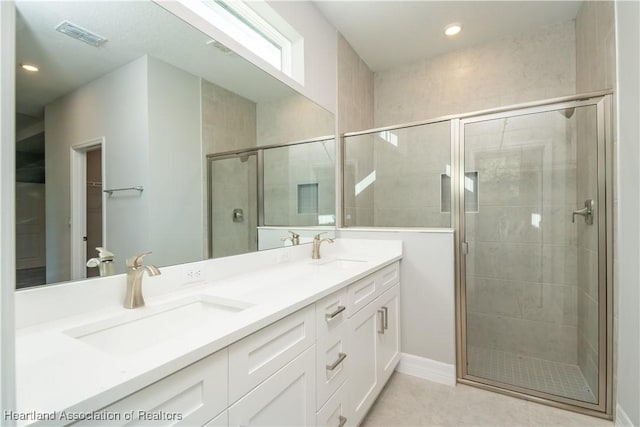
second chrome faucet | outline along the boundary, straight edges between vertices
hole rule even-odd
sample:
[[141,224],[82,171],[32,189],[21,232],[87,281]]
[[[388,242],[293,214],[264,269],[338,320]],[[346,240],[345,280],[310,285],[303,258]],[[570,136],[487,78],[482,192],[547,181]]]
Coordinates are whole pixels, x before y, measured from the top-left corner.
[[334,240],[330,238],[321,238],[321,235],[326,233],[323,232],[318,234],[314,236],[313,242],[312,259],[320,259],[320,247],[321,243],[326,241],[333,244]]
[[142,292],[142,281],[143,273],[146,271],[149,276],[155,276],[161,274],[160,270],[154,265],[142,265],[143,257],[151,253],[149,252],[127,259],[127,283],[126,294],[124,304],[124,308],[131,309],[144,306],[145,304]]

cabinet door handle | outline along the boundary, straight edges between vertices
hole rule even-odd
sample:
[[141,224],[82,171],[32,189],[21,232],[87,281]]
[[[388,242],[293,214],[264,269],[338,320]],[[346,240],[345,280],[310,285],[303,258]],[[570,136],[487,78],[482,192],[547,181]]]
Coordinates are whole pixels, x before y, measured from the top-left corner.
[[384,334],[385,329],[384,324],[384,312],[382,309],[378,309],[377,312],[379,314],[380,322],[379,327],[381,328],[376,331],[380,334]]
[[388,307],[384,306],[382,308],[384,314],[383,315],[383,324],[384,330],[387,330],[388,328]]
[[341,313],[346,310],[346,307],[344,306],[337,306],[336,310],[334,312],[325,314],[326,320],[327,321],[329,321],[333,319]]
[[326,369],[330,371],[332,371],[336,369],[343,361],[347,356],[346,353],[344,353],[340,352],[336,361],[329,365],[326,365]]
[[338,427],[344,427],[346,425],[347,419],[347,418],[341,415],[339,417],[339,422]]

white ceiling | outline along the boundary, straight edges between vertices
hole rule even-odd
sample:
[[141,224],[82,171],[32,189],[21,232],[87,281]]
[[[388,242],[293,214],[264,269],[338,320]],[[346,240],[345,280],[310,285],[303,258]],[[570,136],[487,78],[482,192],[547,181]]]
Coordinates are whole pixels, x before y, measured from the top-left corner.
[[[41,70],[36,74],[28,73],[19,68],[16,73],[16,105],[18,113],[41,118],[43,106],[63,95],[111,71],[144,55],[148,54],[221,86],[246,98],[257,102],[289,96],[295,92],[286,85],[234,54],[229,55],[206,43],[210,38],[150,1],[24,1],[16,1],[17,13],[17,30],[16,63],[36,63]],[[93,47],[55,31],[55,27],[65,19],[107,38],[108,42],[98,48]]]
[[[575,19],[583,1],[404,1],[400,0],[390,1],[327,1],[317,0],[313,1],[331,24],[332,23],[373,71],[380,71],[489,41],[513,34],[529,32],[543,25]],[[444,26],[456,21],[463,25],[463,31],[455,37],[448,37],[443,34]]]

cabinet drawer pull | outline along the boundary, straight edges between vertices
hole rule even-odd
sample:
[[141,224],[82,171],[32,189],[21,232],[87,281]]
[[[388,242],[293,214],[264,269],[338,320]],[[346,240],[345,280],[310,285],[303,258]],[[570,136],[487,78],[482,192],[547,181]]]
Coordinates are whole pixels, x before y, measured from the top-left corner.
[[326,369],[330,371],[332,371],[336,369],[343,361],[347,356],[346,353],[344,353],[340,352],[336,361],[330,365],[326,365]]
[[382,309],[378,309],[377,312],[379,315],[380,322],[378,331],[376,331],[380,334],[384,334],[385,329],[384,326],[384,312]]
[[338,427],[344,427],[346,425],[347,419],[347,418],[341,415],[339,417],[339,422]]
[[387,330],[388,328],[388,307],[384,306],[383,305],[382,309],[384,313],[383,316],[384,321],[383,319],[384,330]]
[[329,321],[333,319],[341,313],[346,310],[346,307],[344,306],[337,306],[336,310],[334,312],[325,314],[326,320]]

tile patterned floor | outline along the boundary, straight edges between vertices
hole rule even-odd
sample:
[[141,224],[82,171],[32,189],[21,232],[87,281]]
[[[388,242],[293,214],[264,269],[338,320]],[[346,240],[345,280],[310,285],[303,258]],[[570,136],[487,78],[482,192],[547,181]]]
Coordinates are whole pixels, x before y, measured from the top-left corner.
[[385,387],[362,424],[363,427],[386,426],[558,426],[614,426],[611,421],[587,416],[507,396],[460,384],[455,387],[439,384],[396,372]]
[[522,387],[593,403],[597,401],[579,367],[575,365],[560,363],[497,350],[478,347],[469,347],[468,354],[469,363],[468,368],[472,375]]

